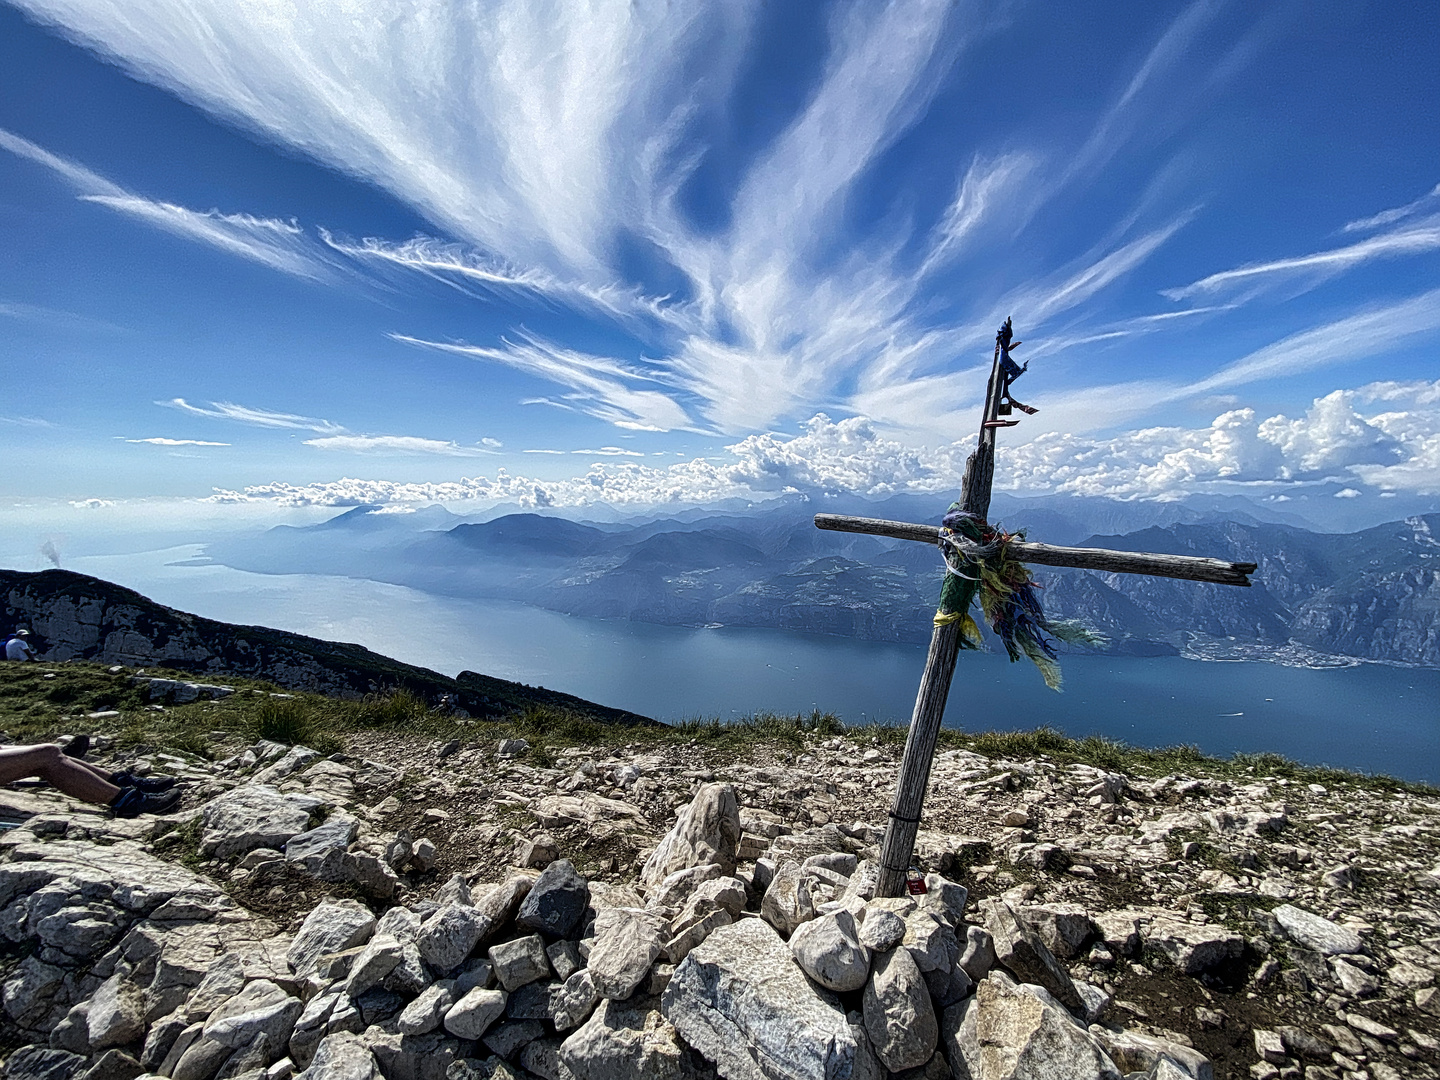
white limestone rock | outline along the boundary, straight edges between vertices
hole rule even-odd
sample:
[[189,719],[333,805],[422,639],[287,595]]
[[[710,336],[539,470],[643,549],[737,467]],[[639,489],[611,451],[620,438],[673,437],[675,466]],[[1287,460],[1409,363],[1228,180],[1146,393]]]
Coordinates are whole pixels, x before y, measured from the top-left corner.
[[864,1024],[871,1046],[881,1063],[893,1073],[925,1065],[934,1054],[939,1038],[938,1022],[924,977],[908,949],[897,948],[875,956],[863,998]]
[[1083,1004],[1068,972],[1057,960],[1037,934],[1020,922],[1011,908],[1003,900],[996,899],[981,903],[986,915],[986,927],[992,938],[997,962],[1022,981],[1043,986],[1068,1008],[1080,1010]]
[[203,1037],[235,1050],[245,1047],[259,1034],[263,1033],[273,1048],[288,1044],[296,1022],[303,1009],[303,1003],[272,982],[263,979],[250,982],[241,992],[213,1011],[203,1027]]
[[582,969],[573,973],[565,982],[552,1002],[552,1021],[557,1031],[562,1032],[572,1030],[587,1020],[600,997],[589,969]]
[[415,943],[423,960],[438,972],[452,971],[465,961],[478,944],[493,928],[492,920],[473,905],[456,902],[445,905],[422,924],[416,936]]
[[117,973],[105,981],[91,998],[86,1014],[89,1046],[94,1051],[127,1044],[136,1040],[145,1032],[145,1005],[144,994],[140,989]]
[[[1131,1030],[1114,1031],[1096,1023],[1090,1027],[1091,1033],[1116,1066],[1125,1073],[1147,1073],[1158,1068],[1161,1059],[1168,1059],[1178,1067],[1182,1075],[1198,1080],[1214,1080],[1214,1066],[1203,1054],[1191,1047],[1169,1040]],[[1256,1031],[1256,1042],[1259,1047],[1261,1032]],[[1283,1047],[1279,1056],[1284,1059]]]
[[477,988],[470,991],[457,1001],[444,1013],[443,1022],[446,1031],[457,1037],[465,1039],[480,1039],[494,1022],[504,1014],[508,995],[502,991]]
[[815,906],[808,881],[801,865],[797,860],[789,859],[779,865],[764,895],[761,905],[761,916],[787,939],[799,925],[815,917]]
[[352,899],[319,904],[305,919],[290,945],[286,955],[291,968],[298,974],[305,974],[314,968],[316,961],[322,956],[358,946],[368,940],[376,925],[376,918],[367,908]]
[[316,827],[291,837],[285,844],[284,853],[286,862],[321,881],[336,882],[344,880],[344,856],[348,847],[358,833],[358,824],[354,818],[344,814],[335,814]]
[[1365,947],[1359,934],[1313,913],[1289,904],[1283,904],[1271,912],[1289,938],[1306,947],[1328,956],[1364,953]]
[[655,998],[639,997],[627,1002],[604,1001],[587,1022],[567,1037],[561,1045],[559,1053],[562,1062],[571,1073],[586,1080],[683,1080],[686,1074],[684,1049],[677,1037],[676,1029],[662,1015]]
[[986,977],[996,962],[993,939],[989,932],[981,926],[967,926],[965,942],[957,964],[974,982],[978,982]]
[[975,997],[975,1033],[979,1048],[979,1068],[974,1080],[1119,1080],[1122,1074],[1094,1037],[1045,988],[1032,984],[1016,984],[997,972],[980,984]]
[[791,937],[789,945],[793,957],[806,974],[827,989],[838,992],[858,990],[865,985],[870,973],[870,951],[860,942],[853,916],[847,911],[842,910],[802,924]]
[[446,1013],[455,1002],[454,989],[454,980],[441,980],[426,988],[402,1010],[395,1023],[397,1030],[403,1035],[419,1035],[429,1033],[440,1026]]
[[497,980],[506,991],[512,991],[527,984],[547,977],[551,973],[543,942],[539,935],[531,935],[492,946],[488,953]]
[[685,1042],[715,1064],[720,1075],[730,1080],[842,1080],[853,1076],[862,1055],[855,1033],[834,996],[808,980],[777,933],[762,920],[745,919],[716,931],[677,967],[663,995],[661,1010]]
[[932,911],[921,909],[910,914],[905,921],[906,929],[902,944],[909,951],[922,973],[939,972],[947,973],[955,967],[960,954],[959,942],[951,925]]
[[284,794],[262,783],[250,783],[235,788],[213,799],[203,807],[201,815],[202,830],[199,848],[202,855],[229,859],[257,848],[282,848],[292,838],[310,829],[313,815],[323,804],[321,800],[308,795],[296,793]]
[[1180,972],[1189,975],[1200,974],[1226,961],[1240,956],[1244,948],[1244,938],[1220,925],[1195,923],[1169,916],[1157,916],[1149,921],[1144,930],[1144,945],[1147,950],[1157,950],[1169,959]]
[[346,992],[354,999],[378,984],[402,961],[402,943],[390,934],[375,933],[353,962],[345,986]]
[[710,783],[701,786],[691,803],[681,810],[676,823],[650,855],[640,872],[639,883],[643,889],[655,889],[669,875],[676,871],[704,864],[718,865],[722,876],[734,876],[741,833],[738,804],[734,788],[730,784]]
[[327,1036],[320,1042],[311,1065],[297,1076],[296,1080],[383,1080],[374,1056],[364,1042],[355,1035],[348,1032],[337,1032]]
[[659,955],[668,935],[667,921],[655,913],[631,908],[606,908],[596,914],[594,942],[591,946],[588,966],[596,992],[603,998],[621,1000],[630,997],[646,978],[651,966]]
[[867,906],[863,913],[863,921],[860,926],[859,939],[862,945],[873,951],[889,951],[901,943],[906,933],[906,921],[894,912],[883,907],[873,907]]
[[1072,960],[1080,955],[1099,931],[1083,907],[1074,904],[1055,903],[1024,906],[1016,910],[1017,918],[1036,933],[1056,957],[1063,960]]

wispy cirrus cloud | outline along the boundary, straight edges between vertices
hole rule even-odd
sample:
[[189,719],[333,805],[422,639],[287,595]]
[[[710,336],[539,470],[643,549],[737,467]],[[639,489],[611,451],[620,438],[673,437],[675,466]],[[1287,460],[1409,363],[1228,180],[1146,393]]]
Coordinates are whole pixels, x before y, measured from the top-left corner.
[[1440,289],[1434,289],[1404,300],[1372,307],[1289,336],[1226,365],[1212,375],[1185,387],[1186,396],[1247,384],[1260,379],[1275,378],[1384,354],[1440,330]]
[[635,383],[654,384],[659,380],[656,374],[613,358],[603,357],[563,348],[533,336],[514,342],[503,342],[500,348],[431,341],[399,334],[390,335],[396,341],[459,356],[499,363],[568,388],[562,404],[627,429],[660,431],[695,428],[683,407],[664,391],[635,387]]
[[171,203],[149,199],[126,190],[92,170],[47,151],[36,143],[0,128],[0,148],[51,170],[78,191],[80,199],[112,210],[168,232],[262,264],[274,270],[310,280],[332,280],[339,271],[339,264],[323,258],[298,223],[246,214],[225,214],[217,210],[197,211]]
[[[496,454],[503,443],[489,436],[472,445],[427,437],[383,434],[357,434],[329,420],[297,414],[249,407],[230,402],[211,402],[206,406],[197,405],[179,397],[154,403],[160,406],[175,409],[190,415],[267,429],[311,431],[320,437],[304,440],[304,445],[327,451],[358,454],[429,455],[456,457],[476,457]],[[230,444],[187,440],[145,439],[126,441],[171,445],[225,446]]]
[[82,200],[103,206],[185,238],[201,242],[227,253],[249,259],[284,273],[315,280],[332,277],[335,268],[326,266],[317,259],[303,229],[293,220],[287,221],[244,214],[226,214],[217,210],[197,211],[171,203],[130,195],[95,195],[81,195]]
[[1341,230],[1345,232],[1364,231],[1392,224],[1440,204],[1440,183],[1419,198],[1401,206],[1381,211],[1376,214],[1346,223]]
[[363,264],[377,265],[418,273],[457,287],[475,287],[491,293],[522,292],[548,304],[562,304],[594,310],[629,324],[643,318],[677,326],[693,325],[685,305],[673,302],[667,297],[646,296],[639,288],[618,283],[594,284],[579,280],[566,280],[535,267],[521,268],[510,266],[464,245],[425,236],[397,243],[370,236],[359,241],[345,241],[321,228],[321,240],[333,250]]
[[995,218],[1000,207],[1019,198],[1023,181],[1034,172],[1038,163],[1033,155],[1013,151],[993,160],[974,160],[960,182],[955,196],[935,228],[930,243],[930,250],[919,270],[919,276],[927,275],[958,255],[977,232]]
[[168,447],[194,446],[199,447],[227,447],[233,445],[227,442],[223,442],[188,439],[177,439],[165,437],[149,437],[134,439],[123,439],[122,441],[132,444],[144,444]]
[[305,445],[327,450],[360,453],[422,454],[459,457],[471,457],[491,455],[497,451],[485,446],[464,446],[451,441],[412,436],[376,435],[356,435],[344,434],[305,440]]
[[1185,300],[1199,295],[1216,293],[1231,287],[1261,283],[1268,279],[1288,280],[1307,275],[1319,280],[1377,259],[1419,254],[1440,249],[1440,214],[1409,226],[1341,247],[1299,256],[1248,265],[1212,274],[1183,287],[1164,290],[1163,295],[1172,300]]
[[1045,402],[1044,422],[1053,431],[1090,432],[1130,421],[1161,405],[1202,398],[1264,380],[1276,379],[1380,356],[1440,332],[1440,288],[1398,301],[1372,306],[1319,324],[1252,351],[1219,367],[1210,375],[1188,382],[1155,378],[1088,387],[1050,395]]
[[[718,215],[697,223],[685,198],[686,186],[717,159],[706,121],[734,98],[754,36],[766,32],[767,8],[758,2],[540,6],[523,0],[502,0],[477,8],[420,0],[384,20],[337,18],[331,7],[165,0],[138,9],[112,0],[19,0],[20,6],[189,100],[393,193],[426,216],[447,238],[341,240],[322,232],[324,249],[355,264],[429,275],[459,288],[505,292],[614,318],[637,335],[635,357],[619,375],[612,361],[564,345],[486,343],[471,353],[557,384],[561,393],[537,399],[634,429],[698,427],[740,434],[806,415],[818,405],[868,413],[885,423],[941,433],[948,404],[962,395],[955,356],[985,346],[995,323],[993,296],[950,312],[944,277],[993,254],[1058,191],[1107,167],[1126,145],[1147,137],[1146,116],[1172,108],[1165,94],[1190,44],[1209,27],[1215,4],[1197,0],[1173,18],[1093,126],[1071,148],[980,147],[958,168],[949,205],[937,216],[856,218],[855,208],[882,159],[931,111],[948,78],[1007,18],[975,2],[839,3],[826,13],[825,54],[813,86],[788,121],[742,165]],[[1026,330],[1091,300],[1130,273],[1178,229],[1173,212],[1159,227],[1123,223],[1101,231],[1111,237],[1044,295]],[[932,387],[943,405],[917,414],[903,385]],[[1058,276],[1029,266],[1025,278]]]
[[253,408],[230,402],[210,402],[208,407],[193,404],[180,397],[154,403],[163,407],[172,408],[194,416],[231,421],[261,428],[307,430],[323,434],[345,434],[346,428],[327,420],[288,413]]

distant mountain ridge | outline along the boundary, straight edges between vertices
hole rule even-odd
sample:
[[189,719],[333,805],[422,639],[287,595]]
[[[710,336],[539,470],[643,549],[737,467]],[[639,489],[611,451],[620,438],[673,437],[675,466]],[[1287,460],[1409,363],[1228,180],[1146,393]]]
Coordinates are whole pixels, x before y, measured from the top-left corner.
[[498,718],[533,705],[555,706],[615,724],[655,723],[648,718],[558,692],[464,670],[455,678],[388,658],[357,645],[329,641],[270,628],[229,624],[165,607],[132,590],[86,575],[55,569],[34,573],[0,570],[0,604],[6,628],[26,625],[37,637],[42,661],[77,659],[132,665],[157,665],[218,679],[234,674],[267,680],[283,687],[350,698],[405,689],[435,704],[446,694],[474,718]]
[[[913,520],[933,519],[935,506],[914,495],[879,502],[786,500],[750,513],[684,514],[631,525],[591,525],[529,513],[449,527],[432,516],[407,527],[402,516],[352,511],[319,527],[272,531],[253,541],[212,544],[211,557],[232,567],[260,572],[340,574],[399,584],[446,596],[509,599],[573,615],[698,626],[719,623],[894,641],[927,641],[941,574],[940,556],[926,545],[814,529],[813,514],[820,510]],[[1327,663],[1333,657],[1440,667],[1440,514],[1426,514],[1348,534],[1315,533],[1251,503],[1230,500],[1209,510],[1165,504],[1115,504],[1111,499],[1021,500],[997,494],[990,516],[1010,529],[1029,527],[1033,539],[1132,550],[1207,555],[1258,563],[1252,589],[1134,576],[1036,568],[1051,612],[1080,619],[1111,637],[1110,651],[1132,655],[1267,656]],[[1113,533],[1094,526],[1122,525]]]

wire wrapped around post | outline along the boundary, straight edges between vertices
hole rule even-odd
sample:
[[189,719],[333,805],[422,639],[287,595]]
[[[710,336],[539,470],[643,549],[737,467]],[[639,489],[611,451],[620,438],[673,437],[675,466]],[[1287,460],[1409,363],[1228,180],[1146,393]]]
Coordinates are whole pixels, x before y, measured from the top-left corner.
[[1009,541],[1024,538],[1024,533],[1009,534],[988,525],[983,519],[954,503],[944,517],[938,540],[947,567],[934,624],[961,623],[961,648],[976,649],[982,645],[980,630],[970,612],[977,599],[987,623],[1004,645],[1012,663],[1024,655],[1036,665],[1049,688],[1059,691],[1062,680],[1053,638],[1071,644],[1104,645],[1107,639],[1074,620],[1050,619],[1044,612],[1036,582],[1027,566],[1008,552]]

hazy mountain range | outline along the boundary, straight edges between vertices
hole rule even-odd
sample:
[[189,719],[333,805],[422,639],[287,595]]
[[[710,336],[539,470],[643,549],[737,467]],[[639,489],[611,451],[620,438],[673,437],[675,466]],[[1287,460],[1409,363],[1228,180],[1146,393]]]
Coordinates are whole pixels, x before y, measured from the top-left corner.
[[[815,512],[853,513],[915,521],[935,520],[935,500],[904,496],[880,502],[856,500],[783,500],[756,510],[700,511],[636,522],[579,522],[522,512],[471,523],[436,506],[402,514],[360,507],[314,527],[283,527],[210,545],[211,559],[256,572],[335,574],[399,584],[446,596],[509,599],[574,615],[688,625],[719,624],[787,629],[890,641],[927,641],[942,569],[938,553],[927,545],[814,529]],[[1103,499],[1015,499],[997,494],[990,518],[1045,542],[1222,557],[1259,563],[1251,589],[1039,567],[1048,608],[1056,614],[1080,618],[1111,637],[1110,650],[1127,654],[1273,658],[1312,664],[1333,656],[1440,667],[1440,514],[1423,515],[1353,533],[1321,533],[1240,497],[1203,503],[1124,503]]]

